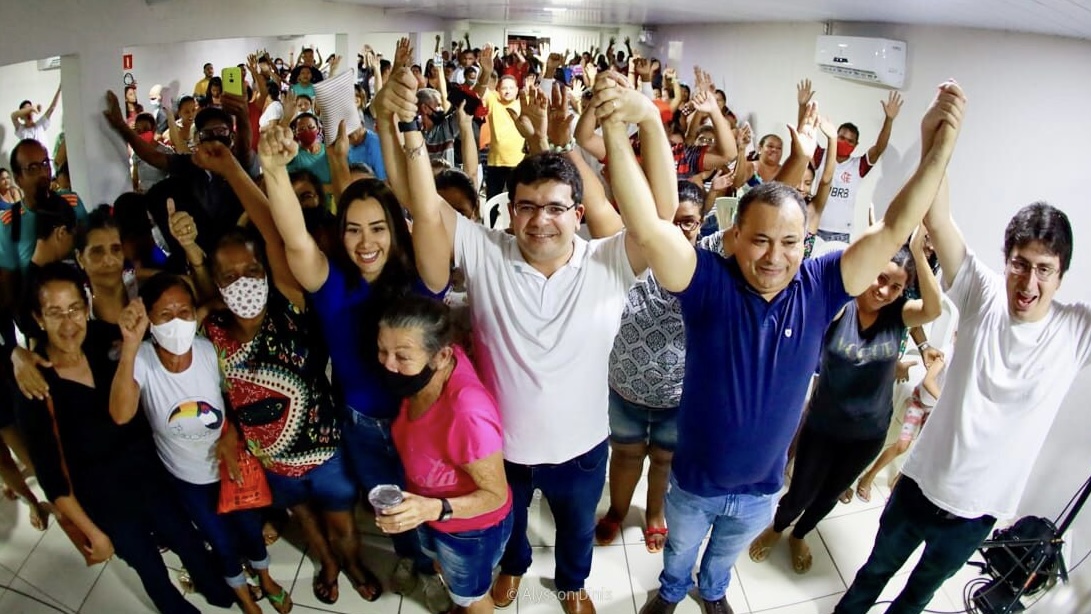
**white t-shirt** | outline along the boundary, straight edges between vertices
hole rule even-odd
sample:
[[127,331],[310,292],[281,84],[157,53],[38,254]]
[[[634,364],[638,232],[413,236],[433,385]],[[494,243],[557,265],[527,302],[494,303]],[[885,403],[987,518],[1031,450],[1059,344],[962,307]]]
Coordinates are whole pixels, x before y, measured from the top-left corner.
[[225,403],[222,394],[222,376],[214,346],[206,338],[197,336],[193,345],[193,359],[189,368],[181,373],[169,373],[159,360],[151,341],[143,342],[135,360],[134,377],[141,390],[141,403],[151,425],[158,453],[168,471],[177,478],[192,484],[207,484],[220,481],[215,449],[223,428]]
[[969,252],[947,294],[959,309],[958,339],[940,398],[902,470],[917,482],[928,499],[947,512],[969,519],[988,514],[1000,519],[1013,517],[1033,467],[1060,406],[1078,372],[1091,361],[1091,307],[1084,304],[1065,305],[1054,301],[1046,318],[1034,323],[1017,323],[1010,318],[1004,278],[986,267]]
[[284,109],[283,104],[279,101],[271,101],[265,109],[259,119],[259,128],[264,128],[270,124],[279,121],[283,116]]
[[43,115],[38,118],[33,126],[27,127],[22,124],[15,131],[16,140],[33,139],[44,145],[46,138],[46,132],[50,126],[50,119]]
[[[866,154],[862,156],[854,156],[836,165],[828,199],[820,220],[819,228],[823,231],[837,233],[852,234],[855,212],[855,205],[858,191],[863,178],[874,166]],[[824,168],[825,158],[815,167],[819,169]],[[826,151],[824,155],[835,155],[835,152]]]
[[505,459],[522,465],[555,464],[571,460],[602,442],[609,435],[608,406],[608,359],[625,304],[627,289],[636,281],[625,250],[624,233],[588,242],[576,236],[572,259],[548,279],[524,260],[514,236],[498,230],[490,230],[458,215],[455,242],[455,263],[465,271],[479,376],[498,401],[503,416]]

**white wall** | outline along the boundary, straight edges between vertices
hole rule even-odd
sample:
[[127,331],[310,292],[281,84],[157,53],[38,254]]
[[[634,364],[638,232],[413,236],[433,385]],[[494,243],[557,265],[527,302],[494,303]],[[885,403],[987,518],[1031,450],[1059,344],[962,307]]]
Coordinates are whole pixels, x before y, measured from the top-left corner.
[[[998,269],[1002,266],[1002,241],[1005,224],[1019,207],[1043,199],[1067,211],[1077,236],[1073,265],[1059,292],[1060,300],[1091,302],[1091,261],[1087,253],[1091,232],[1091,209],[1087,205],[1087,174],[1091,166],[1091,124],[1086,117],[1091,94],[1091,41],[968,29],[856,24],[836,26],[836,34],[878,36],[908,41],[909,63],[904,106],[895,124],[891,143],[877,169],[866,179],[859,200],[865,203],[873,199],[880,214],[912,170],[919,155],[919,121],[938,84],[950,76],[959,80],[969,97],[966,119],[954,159],[949,167],[954,213],[970,247]],[[752,114],[756,133],[775,132],[787,137],[785,124],[796,119],[795,83],[804,76],[812,79],[822,114],[830,114],[835,122],[854,121],[861,128],[861,146],[871,145],[883,120],[879,102],[887,92],[820,74],[813,63],[815,37],[822,33],[822,24],[750,24],[659,28],[655,55],[666,60],[669,40],[684,41],[681,68],[688,81],[695,63],[707,69],[727,94],[730,106],[741,114]],[[1033,479],[1022,500],[1021,514],[1055,517],[1091,471],[1091,414],[1084,401],[1091,396],[1091,378],[1085,371],[1072,388],[1035,467]],[[1059,589],[1034,610],[1061,613],[1091,611],[1091,559],[1076,572],[1072,586]],[[1091,511],[1087,509],[1068,536],[1074,550],[1070,565],[1091,549]]]
[[[55,55],[63,55],[64,99],[69,112],[66,133],[74,186],[88,203],[110,201],[128,185],[125,150],[101,117],[103,91],[119,86],[121,75],[122,48],[203,40],[307,34],[353,32],[347,38],[347,51],[354,55],[370,32],[399,33],[448,30],[444,20],[344,3],[303,0],[276,3],[275,10],[270,10],[270,3],[257,0],[174,0],[150,5],[144,0],[113,0],[93,3],[80,0],[56,0],[36,6],[34,20],[0,20],[0,63],[10,64]],[[200,75],[198,65],[196,75],[185,80],[195,82]],[[393,54],[393,44],[383,53]]]
[[[61,79],[61,70],[57,69],[42,71],[38,70],[37,61],[28,61],[0,67],[0,112],[0,167],[9,168],[10,150],[18,143],[10,117],[11,112],[17,110],[20,103],[29,99],[35,104],[40,104],[44,112],[49,106]],[[46,140],[44,144],[52,157],[53,146],[62,129],[64,102],[62,98],[50,119],[50,127],[46,132]]]

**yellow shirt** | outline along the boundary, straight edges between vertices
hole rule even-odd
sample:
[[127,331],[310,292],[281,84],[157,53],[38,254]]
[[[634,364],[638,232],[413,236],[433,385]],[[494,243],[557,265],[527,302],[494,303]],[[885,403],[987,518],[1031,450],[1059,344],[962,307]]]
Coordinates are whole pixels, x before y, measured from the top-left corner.
[[204,78],[196,83],[193,91],[195,96],[203,97],[207,95],[207,89],[211,78]]
[[516,167],[524,158],[523,151],[525,142],[507,111],[509,109],[513,110],[517,116],[520,112],[520,104],[518,98],[509,104],[503,103],[495,90],[489,90],[485,93],[484,102],[487,107],[488,117],[491,133],[491,142],[487,162],[489,166]]

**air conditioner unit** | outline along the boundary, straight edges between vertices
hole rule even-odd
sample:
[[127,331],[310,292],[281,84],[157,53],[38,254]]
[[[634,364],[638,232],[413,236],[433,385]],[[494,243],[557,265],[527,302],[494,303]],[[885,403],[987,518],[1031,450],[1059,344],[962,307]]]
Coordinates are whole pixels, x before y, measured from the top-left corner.
[[816,45],[816,62],[822,71],[843,78],[895,89],[902,87],[905,79],[906,63],[906,43],[902,41],[863,37],[829,36],[819,36]]
[[55,56],[49,58],[38,60],[37,65],[38,70],[42,71],[58,69],[61,67],[61,56]]

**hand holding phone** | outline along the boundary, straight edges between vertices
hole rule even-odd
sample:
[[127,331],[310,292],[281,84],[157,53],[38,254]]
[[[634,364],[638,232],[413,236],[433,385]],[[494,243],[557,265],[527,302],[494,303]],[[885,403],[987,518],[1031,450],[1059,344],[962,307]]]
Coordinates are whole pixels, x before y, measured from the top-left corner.
[[242,70],[238,67],[228,67],[221,70],[221,77],[224,93],[239,96],[244,96],[244,87],[242,74]]

